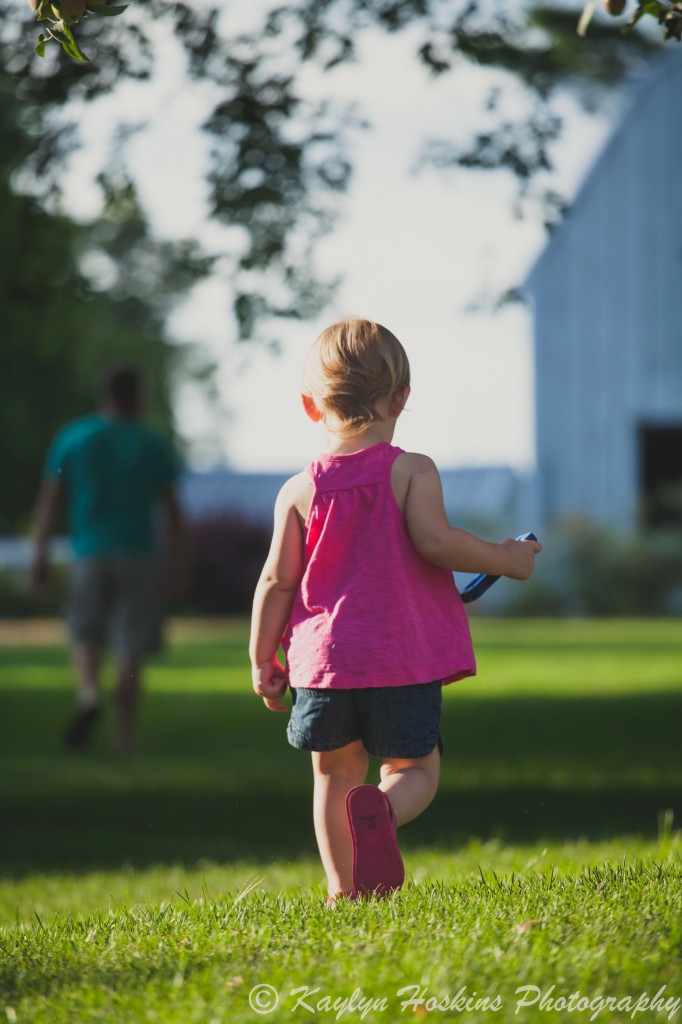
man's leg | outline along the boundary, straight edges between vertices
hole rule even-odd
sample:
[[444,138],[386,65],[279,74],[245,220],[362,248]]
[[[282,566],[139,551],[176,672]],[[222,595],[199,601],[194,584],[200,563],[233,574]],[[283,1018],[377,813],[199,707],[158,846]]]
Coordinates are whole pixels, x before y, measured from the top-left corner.
[[75,749],[84,747],[87,743],[100,710],[100,698],[99,679],[102,660],[102,647],[97,643],[73,640],[71,650],[77,688],[77,710],[66,731],[65,738],[67,745]]
[[66,731],[65,741],[71,748],[81,748],[87,745],[93,727],[98,716],[101,702],[100,685],[100,674],[105,647],[106,627],[111,598],[111,584],[106,562],[98,558],[76,559],[71,569],[67,608],[67,620],[71,641],[71,651],[77,690],[77,710]]
[[142,658],[138,656],[124,655],[119,658],[115,692],[116,726],[115,741],[117,749],[124,754],[132,749],[134,725],[141,689]]
[[155,559],[144,556],[117,559],[113,568],[116,580],[116,600],[112,611],[110,635],[117,660],[117,675],[115,687],[115,745],[120,752],[128,752],[132,748],[134,730],[141,693],[144,662],[148,656],[162,649],[162,599],[160,570]]
[[77,697],[79,705],[86,707],[98,704],[100,700],[100,692],[99,679],[103,654],[101,646],[92,642],[72,641],[72,657],[76,678],[78,692]]

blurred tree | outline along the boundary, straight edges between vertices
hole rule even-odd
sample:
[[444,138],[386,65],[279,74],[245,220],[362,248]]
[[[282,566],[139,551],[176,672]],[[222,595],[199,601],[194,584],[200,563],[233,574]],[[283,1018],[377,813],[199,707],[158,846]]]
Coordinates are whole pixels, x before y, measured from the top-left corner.
[[[324,305],[335,282],[318,280],[312,269],[314,243],[331,227],[337,206],[335,195],[349,182],[348,133],[360,122],[351,110],[338,109],[322,97],[317,103],[303,102],[297,80],[302,68],[311,65],[324,72],[355,59],[367,32],[412,30],[416,59],[436,77],[467,63],[499,70],[525,89],[525,98],[511,114],[497,81],[488,95],[486,122],[493,124],[466,144],[447,138],[430,141],[422,158],[441,167],[507,168],[517,176],[524,195],[537,172],[551,168],[551,150],[563,125],[554,103],[557,94],[570,89],[587,108],[597,106],[607,89],[656,47],[638,31],[624,37],[612,18],[593,22],[586,38],[576,36],[580,7],[545,5],[534,0],[463,0],[455,4],[426,0],[302,0],[266,6],[260,26],[249,32],[234,31],[229,9],[206,0],[191,3],[150,0],[129,6],[122,18],[87,18],[77,25],[82,47],[93,57],[91,64],[72,61],[54,46],[41,61],[26,44],[33,29],[29,5],[18,3],[0,13],[0,57],[17,82],[19,99],[39,141],[29,166],[44,195],[59,188],[65,153],[74,142],[53,112],[73,100],[92,100],[120,86],[127,79],[149,79],[168,29],[183,47],[189,79],[210,84],[216,98],[203,126],[213,143],[209,173],[212,218],[242,231],[244,242],[229,269],[234,311],[241,339],[251,339],[260,320],[270,316],[307,317]],[[537,197],[547,224],[561,216],[562,199],[546,188]]]
[[[85,61],[89,59],[80,49],[72,29],[81,19],[93,16],[117,16],[125,12],[128,5],[117,4],[116,0],[36,0],[27,0],[44,30],[39,36],[35,51],[40,56],[45,56],[45,45],[53,41],[61,45],[65,52],[74,60]],[[634,13],[625,27],[626,31],[631,29],[645,16],[654,17],[663,28],[664,39],[675,39],[682,42],[682,0],[641,0],[637,5]],[[577,35],[584,37],[593,18],[596,6],[595,0],[586,0],[576,27]],[[624,14],[627,6],[627,0],[603,0],[603,6],[606,13],[618,18]],[[395,3],[390,11],[392,20],[399,20],[401,15]],[[474,9],[482,5],[470,2],[469,7]],[[420,8],[426,10],[426,5],[421,3]]]
[[220,8],[153,0],[127,11],[125,18],[103,19],[82,26],[83,45],[95,58],[90,64],[71,61],[56,47],[42,60],[21,45],[30,30],[30,8],[17,3],[0,11],[0,60],[16,82],[16,96],[36,144],[23,166],[33,191],[44,199],[58,197],[69,154],[78,143],[77,131],[70,131],[59,112],[72,101],[93,101],[123,84],[126,79],[145,80],[153,74],[157,49],[168,27],[185,50],[188,78],[209,83],[217,99],[203,126],[212,138],[211,166],[207,170],[211,188],[211,217],[239,231],[241,241],[229,271],[239,338],[250,338],[259,319],[269,315],[307,317],[327,302],[334,282],[318,281],[310,267],[314,243],[331,226],[336,194],[347,184],[351,166],[342,152],[343,123],[327,103],[306,104],[297,96],[295,82],[297,56],[268,29],[256,37],[223,33]]
[[170,377],[184,352],[165,338],[164,323],[168,302],[206,271],[206,263],[186,245],[161,245],[150,240],[131,183],[111,176],[101,179],[106,200],[101,218],[95,224],[78,224],[61,214],[47,212],[35,198],[12,190],[13,175],[31,154],[34,141],[21,123],[12,80],[0,73],[0,385],[0,533],[22,528],[28,522],[47,446],[55,431],[69,418],[92,411],[98,379],[108,365],[128,360],[143,366],[151,383],[151,414],[158,424],[172,431],[173,420],[170,402]]
[[[437,165],[509,169],[526,195],[538,172],[551,168],[551,149],[563,127],[554,100],[571,90],[587,109],[597,107],[606,90],[656,46],[637,31],[624,39],[612,22],[592,24],[586,39],[575,35],[579,10],[527,1],[439,3],[434,0],[299,0],[267,8],[258,27],[247,33],[232,30],[228,9],[207,0],[190,3],[153,0],[131,5],[122,18],[89,19],[78,25],[79,38],[92,63],[72,61],[53,45],[41,60],[26,43],[35,28],[29,6],[19,0],[0,9],[0,225],[2,229],[0,424],[0,531],[25,520],[46,442],[63,419],[90,408],[93,372],[109,357],[131,355],[147,365],[156,386],[156,415],[170,423],[169,382],[178,352],[165,341],[163,325],[171,300],[219,264],[228,276],[239,338],[249,340],[269,316],[309,317],[325,304],[335,283],[317,278],[311,262],[316,242],[333,224],[339,196],[350,180],[349,135],[361,123],[355,111],[335,107],[329,100],[303,101],[298,76],[308,65],[324,72],[354,60],[365,33],[410,31],[416,58],[435,77],[455,72],[463,62],[497,70],[505,81],[521,85],[525,99],[513,113],[505,105],[499,75],[488,96],[484,131],[456,145],[451,138],[429,140],[422,159]],[[59,207],[65,170],[79,141],[75,111],[133,80],[150,79],[170,35],[183,49],[188,79],[211,87],[212,105],[203,126],[213,142],[209,168],[210,214],[217,222],[238,229],[241,241],[235,252],[202,255],[190,244],[173,245],[154,241],[125,170],[125,131],[117,139],[117,160],[101,172],[102,216],[90,224],[76,224]],[[562,199],[546,188],[537,195],[547,224],[562,213]],[[126,118],[127,130],[141,126]]]

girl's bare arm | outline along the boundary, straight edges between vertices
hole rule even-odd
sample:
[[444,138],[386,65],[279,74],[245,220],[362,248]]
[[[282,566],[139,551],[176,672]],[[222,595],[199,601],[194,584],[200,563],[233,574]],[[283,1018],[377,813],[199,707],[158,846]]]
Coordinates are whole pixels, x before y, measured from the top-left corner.
[[434,462],[425,455],[409,454],[402,457],[405,461],[403,472],[408,474],[405,513],[411,538],[420,554],[432,563],[453,571],[502,575],[517,579],[528,579],[533,569],[535,555],[542,549],[538,541],[518,541],[508,538],[502,544],[488,542],[467,531],[451,526],[447,520],[440,477]]
[[249,652],[252,665],[252,677],[254,689],[263,698],[269,709],[283,711],[289,710],[279,700],[285,688],[283,667],[276,657],[291,611],[294,598],[302,576],[303,566],[303,532],[300,512],[301,494],[306,482],[300,474],[287,482],[279,493],[275,506],[274,527],[271,547],[254,594]]

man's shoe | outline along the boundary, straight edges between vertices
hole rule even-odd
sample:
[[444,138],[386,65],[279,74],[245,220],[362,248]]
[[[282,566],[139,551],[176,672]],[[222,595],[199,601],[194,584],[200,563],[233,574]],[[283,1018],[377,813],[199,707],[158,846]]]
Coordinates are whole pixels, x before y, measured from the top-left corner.
[[87,745],[93,727],[100,713],[100,705],[97,704],[79,709],[66,730],[64,738],[65,744],[72,749],[81,749]]

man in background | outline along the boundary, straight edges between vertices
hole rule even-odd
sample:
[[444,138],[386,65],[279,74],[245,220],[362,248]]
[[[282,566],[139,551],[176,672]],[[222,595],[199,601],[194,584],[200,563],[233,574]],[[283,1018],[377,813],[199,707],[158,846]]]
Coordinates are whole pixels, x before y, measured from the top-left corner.
[[70,576],[67,617],[78,688],[76,712],[64,738],[71,748],[85,747],[101,709],[100,672],[106,646],[112,646],[117,662],[115,693],[115,743],[122,753],[131,748],[135,714],[139,699],[144,658],[162,648],[163,584],[157,537],[158,513],[165,513],[170,561],[170,586],[178,590],[184,570],[184,525],[175,487],[179,466],[172,448],[160,434],[141,422],[145,409],[144,387],[138,370],[126,367],[111,371],[104,381],[99,412],[66,425],[56,436],[49,450],[37,502],[33,577],[36,587],[44,584],[49,573],[48,540],[54,529],[62,505],[66,503],[74,558]]

